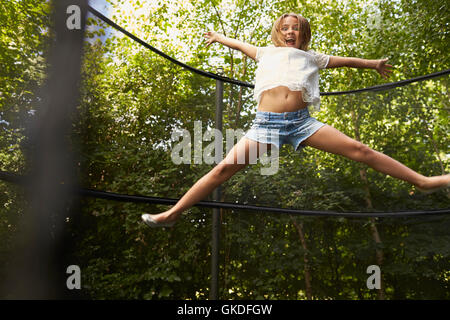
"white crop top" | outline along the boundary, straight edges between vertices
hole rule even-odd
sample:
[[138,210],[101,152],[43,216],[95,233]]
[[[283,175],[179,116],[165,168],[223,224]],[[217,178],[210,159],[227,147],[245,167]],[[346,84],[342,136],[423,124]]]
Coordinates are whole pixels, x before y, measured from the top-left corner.
[[254,97],[259,105],[263,91],[271,89],[280,86],[285,86],[294,91],[302,91],[303,100],[313,107],[315,111],[320,111],[320,105],[319,76],[318,70],[326,67],[329,61],[329,55],[314,52],[313,50],[304,51],[296,48],[288,47],[280,47],[271,46],[267,47],[257,47],[256,60],[258,63],[255,80]]

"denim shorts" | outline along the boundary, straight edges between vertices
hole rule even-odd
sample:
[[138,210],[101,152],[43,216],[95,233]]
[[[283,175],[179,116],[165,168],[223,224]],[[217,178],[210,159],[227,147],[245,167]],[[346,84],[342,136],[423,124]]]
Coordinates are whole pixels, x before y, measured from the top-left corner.
[[293,146],[296,151],[301,150],[304,146],[300,145],[302,142],[313,134],[325,124],[310,116],[308,108],[305,108],[294,112],[274,113],[275,112],[258,111],[251,127],[245,135],[248,138],[262,143],[273,144],[279,149],[283,144],[289,144]]

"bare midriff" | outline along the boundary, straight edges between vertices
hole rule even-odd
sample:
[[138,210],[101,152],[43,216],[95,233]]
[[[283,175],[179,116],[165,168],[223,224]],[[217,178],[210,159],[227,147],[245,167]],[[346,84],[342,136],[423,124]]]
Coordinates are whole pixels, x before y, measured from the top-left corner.
[[307,103],[303,101],[302,92],[300,91],[292,91],[287,87],[283,86],[279,86],[265,91],[261,95],[260,103],[258,107],[258,111],[263,111],[279,113],[288,112],[293,112],[307,107]]

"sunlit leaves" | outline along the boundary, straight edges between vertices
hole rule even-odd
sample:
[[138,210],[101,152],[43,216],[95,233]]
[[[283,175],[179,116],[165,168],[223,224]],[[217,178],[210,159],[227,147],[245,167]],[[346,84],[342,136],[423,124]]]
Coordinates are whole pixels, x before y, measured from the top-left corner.
[[[448,221],[447,217],[376,220],[382,243],[377,245],[371,237],[369,219],[330,219],[222,210],[220,297],[227,299],[305,299],[305,267],[311,272],[313,298],[373,299],[377,294],[365,288],[365,268],[375,262],[375,249],[382,247],[385,257],[383,266],[388,298],[448,298]],[[74,148],[79,152],[78,171],[83,186],[121,193],[177,198],[210,169],[212,165],[174,164],[170,158],[171,134],[176,128],[193,132],[194,121],[202,120],[202,131],[214,127],[215,81],[185,71],[110,29],[95,18],[90,18],[83,63],[79,118],[74,119]],[[448,68],[448,6],[443,1],[355,1],[243,1],[119,1],[113,1],[111,19],[165,53],[202,70],[214,72],[221,66],[228,76],[253,83],[256,64],[239,53],[217,44],[205,49],[202,33],[212,29],[259,46],[269,45],[272,23],[282,12],[297,11],[310,20],[313,34],[311,48],[327,54],[375,59],[389,57],[396,70],[389,81],[402,80]],[[75,252],[70,253],[81,266],[86,290],[91,297],[102,299],[206,299],[209,292],[211,209],[191,208],[173,230],[150,230],[140,223],[140,213],[166,211],[167,206],[126,203],[84,198],[83,207],[70,226],[78,240]],[[354,138],[357,126],[362,142],[398,160],[425,175],[436,175],[448,170],[448,76],[383,92],[322,97],[322,111],[312,115]],[[261,164],[249,166],[223,184],[223,201],[314,210],[367,211],[366,194],[360,175],[361,165],[344,158],[307,148],[300,153],[285,145],[280,151],[280,167],[277,175],[261,176]],[[19,147],[23,138],[22,121],[33,108],[38,97],[34,90],[45,76],[44,44],[46,36],[46,5],[31,1],[13,2],[29,10],[13,10],[10,2],[2,2],[0,14],[4,27],[0,34],[2,66],[0,84],[1,139],[0,162],[3,169],[21,169],[23,156]],[[374,211],[392,211],[449,207],[449,198],[442,192],[429,196],[418,195],[410,185],[368,169],[367,174]],[[224,128],[248,128],[256,109],[251,90],[226,84],[224,99]],[[374,70],[325,69],[321,73],[321,91],[342,91],[367,87],[385,82]],[[14,214],[14,190],[2,183],[5,196],[0,212]],[[15,224],[2,217],[2,238],[6,244]],[[295,223],[302,225],[307,249],[302,245]],[[19,25],[27,11],[29,24]]]

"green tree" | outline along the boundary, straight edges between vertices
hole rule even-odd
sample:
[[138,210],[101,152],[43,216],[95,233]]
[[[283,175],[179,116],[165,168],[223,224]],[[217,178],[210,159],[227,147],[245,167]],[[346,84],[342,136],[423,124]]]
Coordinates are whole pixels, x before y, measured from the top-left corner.
[[[35,0],[18,1],[8,0],[0,3],[0,21],[2,28],[0,35],[0,103],[0,170],[10,172],[22,172],[24,165],[24,158],[22,150],[25,133],[25,124],[31,121],[36,110],[39,99],[38,89],[45,78],[45,72],[46,66],[44,56],[47,50],[49,21],[48,17],[50,10],[49,3]],[[23,212],[23,206],[24,196],[21,188],[0,180],[0,279],[4,279],[4,273],[8,265],[14,235],[17,231],[17,219]]]
[[[361,218],[303,217],[230,210],[221,210],[221,238],[220,297],[224,299],[449,299],[449,220],[446,216],[370,219],[363,217],[364,212],[448,208],[450,201],[445,191],[428,196],[418,194],[411,186],[341,157],[307,148],[300,153],[285,145],[280,151],[280,165],[277,175],[261,176],[261,163],[247,167],[224,184],[223,201],[313,210],[352,211],[361,212]],[[102,41],[97,38],[107,26],[94,18],[89,23],[95,27],[87,36],[82,73],[80,115],[74,122],[73,147],[78,153],[79,176],[83,187],[122,193],[178,198],[214,165],[206,164],[173,164],[171,151],[176,142],[171,139],[173,130],[187,129],[193,137],[194,121],[201,121],[202,133],[214,126],[215,81],[185,71],[126,38],[114,34]],[[132,2],[133,14],[122,10],[125,1],[113,1],[114,12],[112,19],[162,51],[194,67],[213,72],[222,66],[226,76],[252,82],[256,64],[240,54],[217,44],[205,49],[202,36],[204,31],[212,29],[259,46],[269,45],[271,25],[281,13],[295,11],[310,19],[313,35],[311,48],[328,54],[376,59],[388,56],[396,68],[390,82],[448,69],[448,34],[444,32],[448,18],[448,5],[437,0],[367,1],[190,1]],[[76,247],[67,255],[81,267],[85,294],[94,299],[207,299],[209,292],[211,214],[209,209],[194,207],[171,229],[150,230],[139,221],[141,213],[164,211],[167,206],[149,205],[83,198],[78,213],[68,222]],[[448,80],[447,76],[387,91],[322,97],[322,109],[315,117],[426,175],[436,175],[448,171]],[[32,109],[39,97],[33,89],[43,78],[48,6],[32,1],[2,3],[1,21],[9,21],[1,35],[2,49],[0,57],[9,67],[1,70],[1,170],[23,170],[23,156],[18,144],[24,136],[22,116]],[[251,90],[225,84],[224,128],[248,128],[256,109]],[[342,91],[372,86],[384,82],[374,70],[325,69],[321,73],[321,91]],[[3,241],[1,256],[5,260],[14,226],[13,219],[21,213],[19,191],[9,184],[0,182],[5,201],[2,208],[0,236]],[[383,295],[366,287],[366,266],[379,263],[380,251],[382,255]],[[13,35],[23,40],[18,47],[7,48]],[[32,12],[26,23],[20,23],[20,12]],[[374,238],[375,227],[380,240]]]

